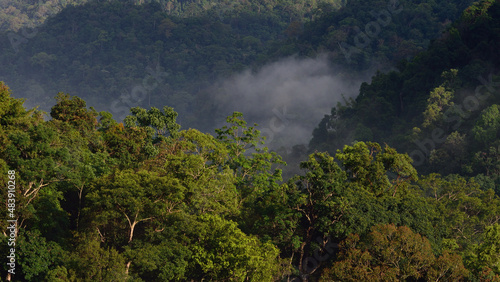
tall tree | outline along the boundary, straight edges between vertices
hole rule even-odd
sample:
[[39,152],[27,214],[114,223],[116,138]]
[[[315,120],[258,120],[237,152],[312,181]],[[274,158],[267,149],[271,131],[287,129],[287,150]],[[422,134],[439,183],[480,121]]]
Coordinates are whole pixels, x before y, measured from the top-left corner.
[[340,280],[345,281],[358,281],[362,280],[377,281],[416,280],[423,278],[430,279],[462,279],[468,276],[468,272],[463,265],[460,256],[447,253],[437,259],[434,255],[428,240],[405,226],[399,227],[392,225],[378,225],[373,227],[371,231],[366,238],[361,240],[359,236],[354,234],[349,236],[345,241],[340,244],[341,249],[338,261],[334,263],[332,267],[324,271],[322,275],[322,281]]

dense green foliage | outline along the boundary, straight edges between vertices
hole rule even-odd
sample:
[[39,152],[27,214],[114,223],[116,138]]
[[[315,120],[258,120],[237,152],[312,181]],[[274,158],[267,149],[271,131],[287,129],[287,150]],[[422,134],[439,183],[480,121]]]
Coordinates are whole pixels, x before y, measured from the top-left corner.
[[353,0],[336,12],[324,11],[321,17],[314,21],[307,23],[304,27],[304,31],[299,37],[294,49],[303,54],[310,54],[320,50],[329,52],[332,62],[343,65],[348,69],[360,71],[372,68],[378,69],[391,67],[403,59],[409,58],[426,49],[430,41],[438,36],[446,29],[450,22],[458,18],[464,9],[470,5],[473,1],[429,1],[383,0],[371,1]]
[[[294,1],[275,0],[265,1],[239,1],[215,0],[129,0],[128,3],[139,5],[150,3],[157,3],[160,8],[170,16],[183,17],[191,17],[214,12],[220,17],[225,17],[231,14],[237,13],[243,10],[249,10],[256,11],[260,13],[272,12],[278,16],[282,16],[292,20],[299,21],[312,19],[318,10],[329,5],[339,8],[343,1],[335,0],[328,0],[308,1],[304,0]],[[36,4],[31,1],[23,1],[5,0],[0,5],[0,30],[5,31],[16,31],[27,26],[32,27],[39,25],[44,22],[47,18],[56,14],[67,6],[75,6],[93,1],[83,0],[54,0],[38,1]]]
[[496,48],[500,43],[498,32],[500,24],[500,4],[496,1],[482,1],[465,10],[460,20],[453,24],[440,38],[433,42],[427,51],[421,53],[410,61],[404,61],[399,64],[399,70],[386,73],[378,73],[371,82],[361,85],[359,96],[346,105],[340,105],[332,110],[331,115],[326,116],[315,130],[310,146],[312,150],[326,150],[331,152],[355,140],[361,141],[368,140],[392,145],[402,152],[406,152],[415,160],[415,164],[421,173],[438,172],[445,175],[455,173],[469,177],[473,176],[484,185],[500,193],[499,116],[498,107],[500,100],[498,93],[498,72],[500,65]]
[[[15,281],[150,281],[192,280],[273,281],[294,277],[351,280],[378,277],[380,271],[397,279],[418,278],[472,279],[499,276],[498,233],[500,214],[500,198],[480,182],[455,175],[446,177],[435,174],[419,177],[408,155],[399,153],[393,148],[370,142],[359,142],[339,150],[333,158],[327,153],[314,153],[300,165],[304,173],[282,183],[280,166],[284,164],[279,156],[265,148],[259,131],[247,125],[239,112],[227,118],[228,125],[216,130],[216,137],[191,129],[182,131],[176,122],[177,114],[170,108],[132,109],[124,124],[115,122],[109,113],[97,112],[78,97],[60,93],[47,121],[43,119],[44,113],[23,108],[23,100],[12,98],[9,90],[2,82],[0,117],[2,186],[7,187],[8,171],[15,170],[17,235],[16,248],[17,264]],[[2,225],[5,231],[8,211],[2,208]],[[2,237],[1,251],[7,253],[7,237]],[[7,202],[6,189],[0,195]],[[1,267],[5,277],[8,266]]]
[[[500,97],[498,90],[500,31],[500,1],[485,0],[465,9],[460,19],[447,28],[443,25],[469,4],[466,0],[451,4],[440,1],[407,2],[350,1],[337,11],[333,1],[302,2],[275,1],[173,1],[150,3],[95,2],[67,7],[28,37],[13,49],[10,41],[0,41],[1,76],[27,88],[37,85],[56,93],[75,83],[82,89],[82,98],[59,92],[54,101],[40,99],[41,106],[50,106],[49,112],[25,108],[23,99],[15,98],[5,83],[0,81],[0,182],[1,220],[0,253],[10,254],[15,246],[15,275],[8,274],[9,264],[0,266],[2,279],[13,281],[391,281],[500,281]],[[257,125],[248,125],[241,113],[235,112],[212,134],[180,125],[214,114],[217,107],[208,98],[209,81],[241,69],[293,53],[309,56],[328,49],[334,62],[344,59],[334,45],[348,44],[355,27],[370,24],[370,11],[384,8],[394,15],[375,41],[352,56],[349,71],[369,68],[368,57],[385,65],[424,49],[427,41],[442,30],[447,31],[429,45],[428,50],[398,64],[398,71],[376,74],[370,83],[362,83],[359,96],[335,107],[314,131],[307,159],[292,151],[292,157],[300,161],[300,172],[283,179],[284,161],[280,155],[268,149]],[[111,113],[86,106],[119,101],[116,120]],[[128,87],[128,102],[117,98]],[[10,245],[11,232],[17,234],[14,246]],[[227,11],[215,9],[228,4]],[[144,108],[148,103],[161,106]],[[7,220],[18,220],[13,227]],[[6,189],[15,185],[15,193]],[[15,211],[10,206],[15,198]]]
[[[357,77],[356,71],[391,66],[401,58],[406,58],[425,48],[451,21],[456,19],[470,1],[451,4],[445,1],[423,1],[418,5],[411,1],[401,1],[393,5],[391,1],[347,1],[341,10],[339,1],[281,1],[152,1],[137,5],[138,1],[93,1],[77,6],[70,5],[46,20],[43,25],[0,34],[5,40],[0,40],[0,80],[6,81],[18,96],[27,97],[31,106],[39,106],[47,112],[54,103],[52,94],[62,91],[81,97],[101,111],[109,111],[119,120],[123,119],[131,107],[164,107],[165,101],[180,114],[179,121],[183,126],[196,128],[202,131],[213,130],[215,117],[222,121],[226,114],[220,117],[221,108],[212,97],[219,91],[216,82],[248,68],[257,68],[265,63],[295,54],[311,57],[328,52],[332,62],[343,66],[340,70],[346,78]],[[370,13],[401,8],[403,10],[394,15],[369,46],[362,48],[362,54],[355,53],[348,63],[339,45],[354,45],[357,27],[362,29],[375,19]]]

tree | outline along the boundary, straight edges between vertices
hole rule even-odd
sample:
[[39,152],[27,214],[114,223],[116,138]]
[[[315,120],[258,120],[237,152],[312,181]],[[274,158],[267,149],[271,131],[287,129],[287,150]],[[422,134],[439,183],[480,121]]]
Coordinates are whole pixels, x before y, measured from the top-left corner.
[[156,143],[165,140],[165,136],[169,136],[173,138],[177,137],[180,125],[176,123],[176,119],[178,115],[173,108],[165,106],[163,109],[163,112],[153,106],[150,110],[147,110],[139,107],[131,108],[132,115],[126,117],[124,122],[127,127],[132,127],[136,126],[143,127],[150,127],[152,131],[153,143]]
[[5,136],[5,130],[11,130],[17,127],[20,129],[24,129],[36,120],[40,121],[40,112],[36,112],[35,109],[27,110],[23,106],[25,99],[16,99],[11,96],[11,92],[7,85],[0,81],[0,133],[2,133],[0,136]]
[[89,111],[86,107],[86,102],[80,98],[76,96],[72,96],[59,92],[56,98],[57,104],[52,107],[50,114],[53,119],[62,121],[67,123],[73,126],[77,129],[81,131],[89,131],[95,129],[97,122],[97,113],[92,107]]
[[[428,210],[420,207],[426,204],[416,200],[416,194],[410,188],[410,182],[416,180],[416,171],[411,165],[411,160],[407,155],[399,154],[393,149],[387,146],[384,152],[377,143],[358,142],[351,146],[345,146],[344,150],[337,153],[338,162],[326,153],[314,153],[309,156],[309,160],[301,163],[300,167],[304,170],[304,176],[295,176],[279,189],[263,198],[266,203],[279,199],[276,203],[270,204],[263,210],[267,211],[261,224],[264,233],[276,234],[280,239],[287,238],[294,243],[284,247],[279,240],[274,241],[291,257],[290,263],[297,263],[299,272],[304,275],[313,274],[332,258],[331,245],[352,232],[364,233],[374,224],[391,222],[398,223],[403,222],[416,225],[426,231],[432,230],[427,223],[417,222],[416,218],[427,218],[425,215]],[[419,206],[412,214],[407,211],[410,206]]]
[[480,243],[482,237],[487,227],[499,221],[500,219],[500,199],[495,194],[493,190],[482,191],[474,179],[467,179],[453,174],[443,179],[439,174],[431,174],[419,180],[418,184],[420,188],[427,196],[432,198],[441,216],[440,223],[435,229],[440,229],[442,239],[446,238],[455,242],[460,250],[467,253],[476,244]]
[[345,146],[343,151],[338,150],[336,156],[341,162],[346,172],[348,172],[348,180],[355,185],[360,185],[360,188],[365,189],[377,196],[387,193],[392,193],[393,198],[398,194],[398,188],[400,193],[404,192],[410,182],[418,179],[416,170],[411,164],[413,160],[406,154],[400,154],[394,149],[386,145],[384,152],[379,144],[371,142],[358,142],[351,146]]
[[[118,280],[123,281],[127,278],[126,269],[126,259],[117,250],[111,247],[102,247],[100,238],[96,231],[86,233],[78,233],[74,240],[73,248],[64,266],[60,268],[62,278],[65,282],[75,276],[86,281],[114,281]],[[48,275],[56,275],[53,272]],[[68,273],[67,277],[64,272]]]
[[16,171],[16,218],[18,221],[18,228],[24,227],[28,220],[34,217],[36,212],[33,208],[35,203],[38,199],[42,189],[48,189],[47,194],[56,193],[54,185],[58,182],[63,180],[68,169],[67,164],[70,157],[69,151],[60,142],[60,136],[51,126],[45,123],[38,123],[30,126],[26,131],[16,130],[8,134],[9,143],[1,157],[6,162],[10,169]]
[[[93,219],[92,227],[97,229],[102,241],[107,242],[109,247],[122,248],[131,243],[137,231],[137,227],[142,223],[141,233],[152,231],[161,232],[163,226],[169,215],[180,211],[184,197],[184,188],[180,185],[178,180],[163,176],[159,176],[155,173],[144,170],[126,170],[116,172],[111,176],[102,178],[95,182],[94,187],[87,197],[91,204],[86,208]],[[126,273],[128,273],[132,260],[127,262]]]
[[[162,20],[161,23],[158,28],[162,35],[163,34],[166,38],[170,38],[172,35],[172,31],[176,28],[176,24],[171,20],[168,18],[166,18]],[[167,8],[172,6],[171,2],[168,2],[167,4]]]
[[456,79],[458,71],[457,69],[452,69],[449,71],[445,71],[440,75],[445,80],[439,87],[435,88],[431,91],[430,96],[427,101],[427,107],[424,113],[424,121],[422,125],[424,128],[436,123],[442,119],[445,107],[453,106],[454,104],[452,101],[454,97],[454,88],[456,88]]
[[[266,194],[279,189],[279,182],[282,181],[280,165],[287,165],[282,161],[281,157],[274,152],[269,152],[268,147],[261,147],[264,143],[264,137],[261,137],[260,132],[254,127],[248,127],[241,113],[235,112],[225,120],[229,124],[215,130],[217,135],[217,140],[227,148],[228,158],[223,162],[223,166],[226,166],[233,171],[235,179],[235,183],[239,196],[239,206],[241,210],[241,223],[245,231],[251,230],[253,225],[259,220],[259,209],[255,204]],[[254,234],[259,234],[254,229]]]
[[293,178],[289,181],[288,186],[290,187],[288,199],[288,204],[290,209],[301,215],[301,227],[299,231],[301,243],[297,251],[299,252],[299,266],[298,268],[301,273],[314,273],[320,265],[310,268],[307,264],[306,255],[313,252],[309,249],[311,243],[317,236],[321,236],[325,245],[331,240],[327,235],[337,235],[335,226],[347,211],[349,203],[344,197],[345,183],[347,177],[332,157],[325,153],[316,153],[309,156],[309,160],[301,163],[300,167],[306,171],[306,175]]
[[205,134],[193,129],[179,132],[179,138],[169,144],[164,143],[160,153],[157,159],[152,161],[153,167],[163,167],[162,172],[168,177],[172,179],[176,179],[185,191],[185,210],[191,214],[199,214],[210,213],[225,216],[235,217],[239,214],[241,194],[237,190],[235,184],[237,180],[233,172],[226,163],[229,158],[227,149],[225,145],[209,134]]
[[225,220],[216,215],[204,214],[199,217],[196,236],[198,238],[196,243],[192,245],[193,259],[191,278],[197,280],[229,280],[244,281],[248,280],[257,281],[271,281],[275,279],[278,273],[279,267],[278,257],[279,252],[271,243],[262,243],[256,238],[245,234],[237,228],[237,223]]
[[481,115],[476,122],[476,124],[473,129],[474,139],[484,145],[490,144],[496,140],[500,137],[500,105],[492,105],[481,112]]
[[[277,182],[281,181],[281,171],[278,167],[273,169],[273,165],[285,164],[277,154],[273,152],[269,152],[267,147],[259,147],[264,144],[265,139],[255,127],[248,127],[241,113],[235,111],[231,116],[227,117],[226,121],[229,125],[215,130],[217,134],[217,139],[227,146],[230,158],[227,163],[231,169],[233,169],[238,179],[238,188],[241,189],[241,194],[244,201],[248,197],[252,199],[262,192],[262,189],[268,189],[276,185]],[[248,155],[247,151],[251,152]]]
[[184,197],[184,187],[180,186],[178,180],[163,176],[158,176],[156,173],[144,170],[140,170],[136,171],[130,169],[122,171],[116,171],[113,175],[104,177],[96,181],[93,185],[92,191],[88,194],[88,199],[91,203],[88,208],[89,212],[95,214],[95,221],[96,227],[102,237],[102,240],[110,240],[119,246],[125,243],[129,243],[133,240],[137,225],[140,223],[149,223],[153,228],[161,226],[161,221],[169,214],[178,211]]
[[458,254],[445,250],[442,255],[437,258],[436,259],[429,270],[427,272],[427,276],[426,278],[430,281],[437,281],[441,280],[448,281],[459,281],[464,279],[469,276],[469,270],[465,268],[463,264],[462,257]]
[[358,281],[362,280],[377,281],[417,280],[423,277],[437,279],[443,278],[460,280],[468,276],[468,272],[464,267],[459,256],[446,253],[436,260],[428,240],[405,226],[397,227],[391,224],[374,226],[366,238],[362,239],[357,235],[353,234],[340,244],[340,251],[338,259],[331,268],[325,270],[322,275],[322,281],[340,280],[345,281]]
[[[149,281],[153,280],[160,281],[166,281],[185,280],[194,274],[189,269],[195,263],[191,260],[193,254],[190,247],[192,245],[190,236],[186,236],[186,230],[190,228],[185,225],[189,224],[193,225],[192,221],[184,220],[170,221],[171,224],[175,224],[174,228],[171,227],[161,232],[155,232],[157,236],[151,237],[146,240],[134,240],[131,245],[125,247],[124,256],[134,262],[130,267],[130,272],[131,276],[136,276],[145,281]],[[197,234],[194,234],[192,240],[195,240]]]
[[17,245],[18,245],[16,254],[19,258],[18,262],[21,269],[17,273],[23,275],[27,281],[37,281],[41,280],[52,270],[58,265],[62,265],[68,254],[67,254],[60,245],[52,241],[48,241],[42,236],[38,230],[33,231],[24,231],[19,234]]
[[453,97],[453,92],[446,90],[444,86],[440,86],[431,91],[427,107],[424,113],[423,112],[424,117],[424,121],[422,125],[424,128],[428,127],[432,124],[442,119],[442,114],[444,111],[445,107],[454,105],[451,101]]
[[441,147],[442,148],[431,150],[429,157],[429,163],[434,167],[433,171],[439,171],[443,174],[457,173],[464,169],[467,164],[467,140],[465,134],[461,134],[457,131],[454,131],[446,137],[446,139]]
[[474,246],[472,252],[468,254],[468,262],[471,268],[473,268],[477,273],[481,272],[486,272],[490,270],[496,275],[500,275],[500,224],[496,223],[496,224],[486,227],[484,234],[484,238],[482,242],[478,245]]
[[478,152],[474,155],[472,162],[475,171],[481,172],[485,174],[486,178],[493,182],[493,188],[497,194],[500,194],[500,186],[497,184],[495,188],[495,181],[498,183],[500,179],[500,140],[491,144],[487,150]]
[[46,68],[55,61],[57,60],[57,59],[56,55],[52,54],[50,55],[44,52],[40,52],[40,53],[35,54],[30,60],[33,66],[34,64],[35,68],[37,66],[41,66],[43,71],[45,71]]

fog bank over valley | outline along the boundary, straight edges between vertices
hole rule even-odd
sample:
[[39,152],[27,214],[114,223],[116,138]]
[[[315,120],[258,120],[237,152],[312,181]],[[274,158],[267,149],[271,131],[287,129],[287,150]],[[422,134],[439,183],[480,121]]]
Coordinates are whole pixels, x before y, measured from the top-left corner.
[[344,103],[345,99],[355,98],[358,93],[360,84],[369,79],[370,75],[359,76],[355,78],[343,76],[337,67],[329,65],[327,55],[322,55],[315,58],[302,59],[295,57],[290,57],[264,66],[256,71],[247,70],[230,78],[218,83],[214,95],[214,102],[220,107],[217,116],[217,127],[223,126],[224,118],[234,111],[243,112],[246,121],[250,124],[257,123],[258,127],[267,138],[266,144],[271,148],[288,147],[298,144],[307,144],[311,138],[312,130],[325,114],[330,114],[332,108],[339,102]]

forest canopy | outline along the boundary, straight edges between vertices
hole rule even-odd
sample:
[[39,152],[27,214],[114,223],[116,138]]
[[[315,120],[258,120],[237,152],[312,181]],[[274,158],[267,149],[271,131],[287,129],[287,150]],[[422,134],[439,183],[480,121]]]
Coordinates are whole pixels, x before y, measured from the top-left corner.
[[[317,279],[369,279],[383,271],[398,279],[411,279],[444,277],[449,280],[497,278],[500,274],[498,250],[500,239],[500,197],[476,180],[456,175],[442,176],[438,174],[419,176],[408,155],[399,153],[393,148],[372,142],[359,142],[345,146],[334,155],[317,152],[301,163],[302,174],[282,180],[283,161],[280,156],[266,148],[258,130],[247,124],[240,112],[227,117],[227,124],[211,135],[192,129],[183,129],[176,123],[177,113],[171,108],[133,108],[123,124],[116,122],[109,113],[96,111],[78,97],[60,93],[47,121],[44,112],[24,109],[22,99],[13,98],[8,87],[2,83],[0,117],[2,186],[7,187],[10,175],[15,175],[15,211],[11,211],[17,221],[16,253],[17,257],[16,281],[61,281],[132,280],[137,281],[204,280],[273,281],[301,276]],[[2,225],[5,231],[9,212],[4,205]],[[2,237],[1,252],[8,253],[7,237]],[[386,251],[402,245],[401,251],[390,253]],[[1,195],[7,203],[8,194],[5,188]],[[7,275],[8,265],[3,265],[3,272]],[[377,269],[372,274],[367,268]]]
[[[22,1],[3,1],[0,20],[5,39],[0,42],[0,125],[0,196],[2,204],[0,250],[5,256],[0,275],[8,281],[385,281],[500,281],[500,97],[499,90],[500,5],[498,1],[370,1],[252,1],[66,2],[50,1],[35,5]],[[249,76],[267,63],[291,56],[317,58],[342,66],[327,75],[350,79],[373,67],[379,69],[369,82],[361,83],[357,96],[338,103],[313,129],[310,144],[271,149],[261,126],[248,121],[243,113],[235,111],[213,130],[211,120],[223,108],[210,94],[221,89],[211,83],[246,69]],[[382,29],[366,46],[355,45],[361,29],[376,24]],[[302,113],[278,112],[282,116],[313,116],[305,107]],[[100,105],[122,101],[111,111],[101,110]],[[24,97],[36,99],[38,106],[27,106]],[[50,16],[49,6],[65,8]],[[37,29],[20,28],[31,21]],[[330,88],[331,98],[343,95]]]

